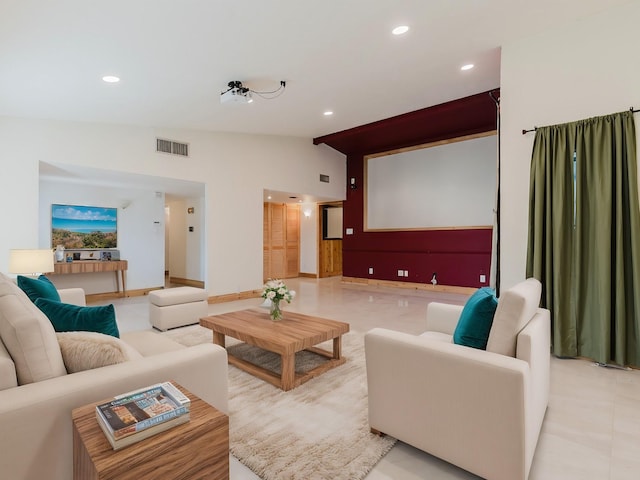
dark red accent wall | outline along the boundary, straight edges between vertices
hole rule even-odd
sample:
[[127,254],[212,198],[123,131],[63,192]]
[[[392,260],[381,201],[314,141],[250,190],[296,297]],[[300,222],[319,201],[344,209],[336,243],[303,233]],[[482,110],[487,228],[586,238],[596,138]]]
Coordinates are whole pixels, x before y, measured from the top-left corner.
[[[363,231],[364,219],[364,159],[366,155],[478,133],[497,129],[497,116],[495,103],[487,91],[479,94],[333,134],[314,139],[314,144],[325,143],[347,155],[347,179],[356,178],[357,189],[348,188],[343,211],[344,229],[353,228],[353,234],[343,236],[343,275],[349,277],[422,283],[429,283],[435,271],[439,285],[477,287],[488,285],[491,259],[492,229],[463,229],[407,231],[367,232]],[[408,271],[408,277],[398,277],[398,270]],[[480,283],[480,274],[486,275],[486,282]],[[494,97],[499,97],[499,90],[493,90]],[[375,270],[372,276],[368,273],[370,266]]]
[[[363,231],[363,220],[364,192],[361,187],[354,190],[349,188],[343,210],[343,218],[344,228],[353,228],[353,235],[343,235],[343,275],[349,277],[424,283],[430,282],[434,271],[437,275],[438,283],[442,285],[473,287],[486,286],[488,282],[491,257],[492,229],[476,229],[370,232]],[[347,159],[347,178],[356,177],[356,185],[363,185],[363,156],[350,155]],[[409,277],[399,277],[396,272],[401,269],[408,271]],[[483,284],[479,283],[480,274],[485,274],[488,281]],[[368,275],[369,267],[374,267],[374,275]]]

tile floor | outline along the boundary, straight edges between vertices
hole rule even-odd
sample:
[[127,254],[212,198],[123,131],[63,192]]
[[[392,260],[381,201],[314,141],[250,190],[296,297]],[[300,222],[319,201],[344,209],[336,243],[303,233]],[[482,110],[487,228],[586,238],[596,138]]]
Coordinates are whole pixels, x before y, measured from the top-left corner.
[[[636,480],[640,478],[640,372],[597,367],[585,360],[561,360],[553,358],[552,362],[550,401],[529,480]],[[426,306],[431,300],[462,305],[467,298],[462,295],[342,284],[339,278],[315,279],[302,278],[287,280],[288,286],[298,292],[296,299],[285,309],[348,322],[352,330],[363,332],[379,326],[411,333],[421,333],[425,326]],[[466,480],[479,478],[405,444],[398,442],[367,476],[367,480]],[[148,301],[145,296],[114,300],[120,331],[151,329],[148,319]],[[261,299],[252,299],[208,306],[211,314],[251,307],[261,303]],[[258,479],[255,475],[236,460],[231,461],[231,480]]]

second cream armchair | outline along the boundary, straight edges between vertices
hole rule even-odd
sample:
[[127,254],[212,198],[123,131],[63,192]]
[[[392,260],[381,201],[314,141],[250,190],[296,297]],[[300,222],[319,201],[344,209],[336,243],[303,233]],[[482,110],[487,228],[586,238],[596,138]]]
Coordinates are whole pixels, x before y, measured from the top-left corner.
[[462,307],[433,303],[429,304],[427,314],[428,333],[418,336],[378,328],[366,333],[365,340],[370,425],[371,430],[387,434],[489,480],[527,480],[548,401],[550,357],[550,320],[548,310],[538,308],[540,297],[540,283],[534,279],[529,279],[504,292],[499,300],[486,351],[454,344],[452,338]]

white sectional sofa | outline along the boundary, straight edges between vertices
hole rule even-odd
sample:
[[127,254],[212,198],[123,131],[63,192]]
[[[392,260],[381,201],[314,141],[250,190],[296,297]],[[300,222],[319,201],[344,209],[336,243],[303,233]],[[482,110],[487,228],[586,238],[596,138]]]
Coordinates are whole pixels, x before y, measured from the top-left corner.
[[[120,339],[135,350],[132,359],[125,362],[70,374],[66,371],[56,334],[50,322],[11,279],[0,273],[0,395],[0,477],[13,480],[70,480],[72,476],[72,429],[71,412],[74,408],[128,391],[162,381],[173,380],[225,413],[228,412],[227,357],[225,349],[212,344],[184,347],[152,331],[124,333]],[[80,289],[60,290],[62,302],[84,304],[84,292]]]

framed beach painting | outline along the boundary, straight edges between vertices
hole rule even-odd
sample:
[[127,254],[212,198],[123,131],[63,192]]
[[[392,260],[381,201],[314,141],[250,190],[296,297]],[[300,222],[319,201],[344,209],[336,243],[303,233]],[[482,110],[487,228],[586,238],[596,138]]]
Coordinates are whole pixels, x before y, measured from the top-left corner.
[[65,249],[90,249],[117,248],[117,208],[90,206],[80,206],[74,205],[52,204],[51,212],[52,242],[52,249],[61,244]]

